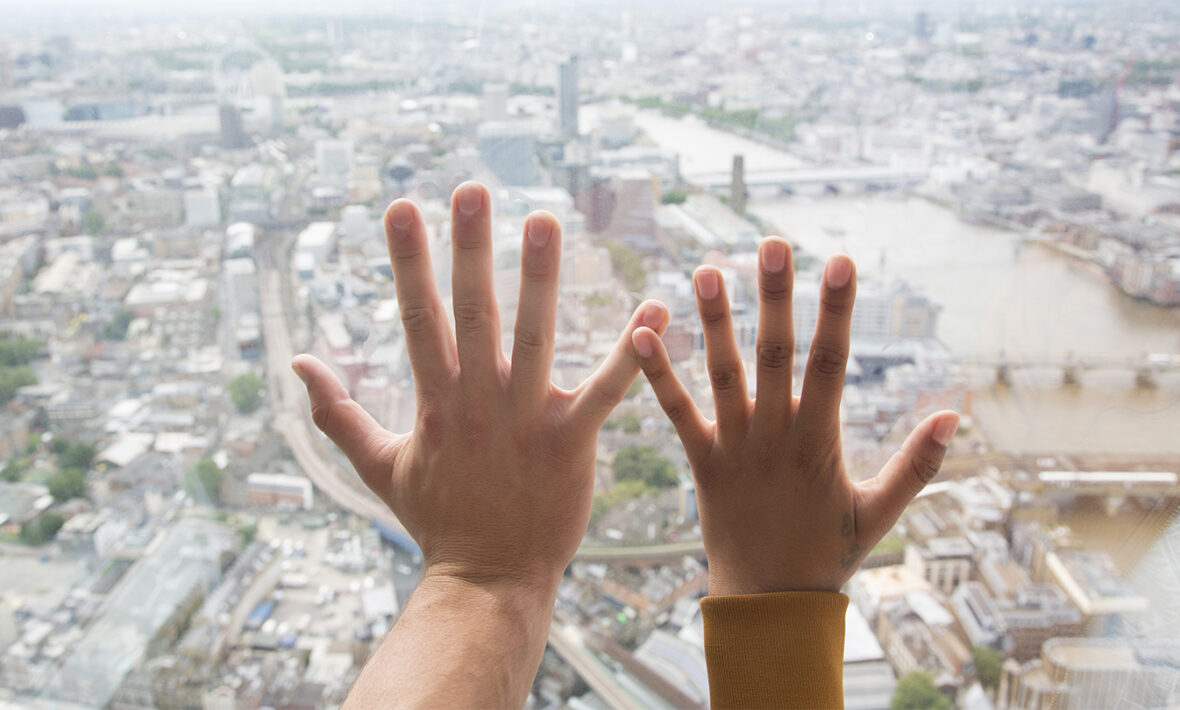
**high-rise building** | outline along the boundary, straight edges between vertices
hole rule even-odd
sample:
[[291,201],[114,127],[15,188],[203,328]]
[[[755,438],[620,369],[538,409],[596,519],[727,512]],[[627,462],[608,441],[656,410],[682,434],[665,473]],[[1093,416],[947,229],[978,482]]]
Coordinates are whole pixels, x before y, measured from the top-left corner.
[[189,227],[204,227],[218,225],[221,221],[221,209],[217,191],[208,188],[197,190],[189,190],[185,192],[184,200],[185,214],[185,225]]
[[240,112],[234,105],[226,103],[219,106],[219,114],[220,142],[223,148],[234,149],[242,148],[249,145],[249,139],[244,129]]
[[538,184],[538,177],[534,162],[536,150],[536,136],[532,128],[527,125],[507,122],[490,122],[479,125],[477,136],[477,143],[480,157],[501,183],[512,186],[532,186]]
[[347,178],[351,172],[353,159],[353,142],[346,140],[318,140],[315,144],[316,163],[319,174],[326,177],[341,178]]
[[579,104],[578,91],[578,57],[573,55],[559,66],[558,89],[558,121],[559,135],[565,139],[577,138],[579,134],[578,113]]
[[488,83],[483,86],[481,113],[482,121],[502,121],[507,119],[508,85],[501,83]]
[[738,214],[743,216],[746,212],[746,207],[747,193],[745,184],[744,163],[744,156],[740,155],[733,155],[731,184],[730,207]]
[[918,11],[915,16],[914,29],[914,37],[921,40],[930,38],[929,21],[929,16],[927,12],[923,11]]

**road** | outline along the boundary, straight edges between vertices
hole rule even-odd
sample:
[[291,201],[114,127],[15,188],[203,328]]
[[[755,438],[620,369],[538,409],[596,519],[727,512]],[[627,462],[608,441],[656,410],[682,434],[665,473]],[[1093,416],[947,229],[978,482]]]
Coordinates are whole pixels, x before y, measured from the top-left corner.
[[329,445],[311,421],[304,388],[288,365],[295,354],[284,306],[281,264],[289,239],[272,245],[260,254],[259,275],[260,308],[267,363],[267,385],[275,413],[274,428],[285,438],[301,468],[317,487],[339,505],[360,516],[379,521],[397,531],[404,532],[402,525],[383,503],[367,489],[355,474],[338,463],[327,449]]
[[618,683],[613,674],[580,639],[578,630],[570,628],[555,617],[551,624],[548,640],[550,645],[587,683],[613,710],[640,710],[643,706]]

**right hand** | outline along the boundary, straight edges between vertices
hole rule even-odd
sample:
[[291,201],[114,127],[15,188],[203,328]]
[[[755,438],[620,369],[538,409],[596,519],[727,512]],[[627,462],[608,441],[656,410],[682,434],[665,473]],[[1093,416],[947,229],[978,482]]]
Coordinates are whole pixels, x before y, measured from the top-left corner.
[[425,225],[417,208],[407,200],[394,201],[385,215],[386,238],[417,396],[416,421],[411,433],[396,436],[382,427],[352,398],[327,365],[308,355],[297,356],[292,365],[307,387],[314,422],[347,455],[365,484],[387,504],[423,550],[425,578],[448,577],[477,585],[552,593],[588,526],[598,430],[638,375],[639,367],[630,355],[632,330],[641,325],[662,332],[668,316],[661,303],[642,303],[601,367],[576,389],[567,392],[551,384],[561,245],[560,226],[554,216],[541,212],[529,215],[523,237],[520,294],[511,362],[503,355],[494,281],[490,195],[482,185],[467,182],[455,191],[452,207],[454,331],[450,327],[434,280]]
[[719,270],[701,266],[694,275],[698,307],[704,330],[707,362],[716,408],[716,423],[705,419],[673,371],[664,344],[653,330],[640,327],[631,335],[634,351],[662,406],[681,437],[695,480],[703,538],[710,569],[709,592],[715,595],[794,591],[838,591],[919,491],[936,475],[960,418],[952,411],[936,412],[918,425],[877,476],[854,485],[842,461],[839,410],[848,355],[855,284],[854,264],[846,256],[834,256],[826,265],[818,320],[800,396],[792,396],[792,362],[794,353],[791,253],[785,241],[774,237],[764,240],[759,253],[760,312],[757,333],[757,400],[748,397],[742,363],[734,338],[728,300]]

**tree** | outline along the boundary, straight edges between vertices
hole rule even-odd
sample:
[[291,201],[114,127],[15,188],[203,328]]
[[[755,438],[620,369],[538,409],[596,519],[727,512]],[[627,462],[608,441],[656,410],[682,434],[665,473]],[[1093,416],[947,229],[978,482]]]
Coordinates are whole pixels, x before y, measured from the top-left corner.
[[220,503],[220,488],[222,477],[222,471],[212,459],[206,457],[199,460],[185,476],[184,489],[189,496],[201,502],[216,504]]
[[624,414],[621,420],[621,428],[624,433],[631,434],[639,433],[641,427],[641,423],[638,416],[635,413],[629,412]]
[[19,367],[0,367],[0,404],[6,403],[15,397],[17,390],[25,386],[36,384],[38,380],[36,376],[28,366]]
[[104,340],[119,341],[124,340],[130,324],[134,318],[134,313],[128,309],[121,309],[115,315],[110,322],[103,326],[102,335]]
[[610,254],[613,269],[623,281],[630,292],[641,292],[646,286],[646,271],[642,265],[640,257],[635,251],[624,245],[614,242],[608,242],[606,246]]
[[53,511],[48,511],[36,518],[22,524],[20,529],[19,536],[24,543],[33,546],[38,546],[53,539],[64,523],[63,515]]
[[234,405],[240,413],[249,413],[258,408],[260,401],[260,395],[263,385],[262,381],[252,373],[247,373],[234,378],[229,384],[229,392]]
[[911,671],[901,678],[898,683],[891,701],[891,710],[948,710],[951,704],[949,698],[940,692],[934,683],[931,675],[924,671]]
[[82,468],[65,468],[48,479],[48,486],[50,493],[56,501],[61,502],[74,498],[85,497],[87,490],[85,472]]
[[0,332],[0,367],[10,368],[27,365],[44,345],[41,341],[30,339],[7,332]]
[[86,232],[91,235],[101,234],[104,231],[106,224],[105,218],[102,213],[94,209],[87,211],[83,219],[83,224]]
[[85,470],[89,468],[97,452],[93,445],[86,443],[79,442],[70,444],[63,451],[59,453],[59,462],[63,469],[68,468],[76,468]]
[[9,482],[15,482],[21,479],[22,470],[15,457],[8,460],[0,471],[0,479]]
[[253,522],[240,525],[237,530],[239,536],[242,542],[243,546],[247,546],[252,543],[256,536],[258,531],[258,525]]
[[633,480],[642,482],[652,488],[661,488],[675,485],[677,481],[676,471],[671,461],[649,446],[629,446],[621,449],[616,453],[613,463],[613,470],[616,483]]
[[973,646],[972,653],[976,672],[981,684],[985,689],[993,691],[998,689],[1000,681],[1002,661],[999,652],[992,648],[984,646]]
[[687,192],[682,189],[674,189],[669,191],[662,196],[661,201],[664,204],[683,204],[687,199]]

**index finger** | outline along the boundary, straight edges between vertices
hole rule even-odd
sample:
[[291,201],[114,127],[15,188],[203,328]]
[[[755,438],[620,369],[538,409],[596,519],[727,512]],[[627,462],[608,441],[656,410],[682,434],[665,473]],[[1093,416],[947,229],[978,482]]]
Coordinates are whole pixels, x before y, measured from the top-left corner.
[[406,343],[416,384],[420,392],[439,385],[451,377],[457,366],[456,346],[447,322],[434,278],[425,228],[417,207],[411,201],[400,199],[391,204],[385,213],[386,238]]

